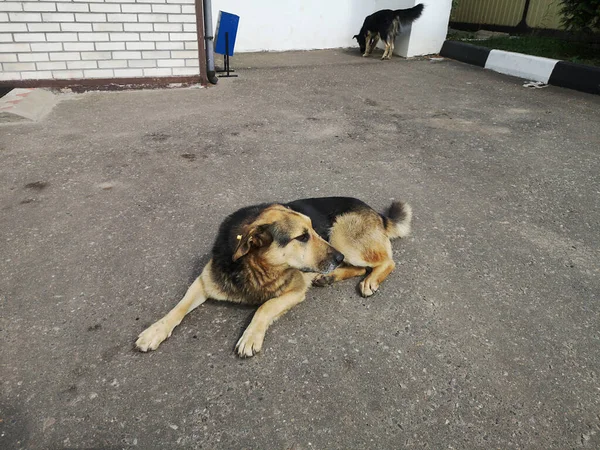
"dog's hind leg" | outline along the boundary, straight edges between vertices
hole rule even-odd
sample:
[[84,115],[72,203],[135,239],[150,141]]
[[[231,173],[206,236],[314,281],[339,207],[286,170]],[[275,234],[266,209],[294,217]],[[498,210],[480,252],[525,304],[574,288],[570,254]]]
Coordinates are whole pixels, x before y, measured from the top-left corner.
[[201,274],[190,286],[182,299],[169,313],[149,327],[140,334],[135,344],[140,351],[156,350],[161,343],[170,336],[174,328],[179,325],[185,316],[190,312],[205,302],[207,298],[224,299],[226,298],[216,290],[210,276],[210,269],[211,263],[210,261]]
[[373,295],[378,289],[380,284],[395,268],[395,264],[392,258],[392,248],[381,218],[374,210],[349,213],[339,216],[331,229],[330,241],[333,247],[344,254],[346,263],[353,266],[364,268],[369,267],[373,269],[359,285],[359,289],[362,295],[366,297]]
[[385,42],[385,47],[384,52],[381,59],[383,60],[388,59],[388,54],[390,47],[387,40]]
[[327,275],[319,275],[313,280],[312,284],[315,286],[322,287],[330,285],[335,282],[341,281],[350,278],[362,276],[366,274],[366,267],[358,267],[346,264],[344,264],[337,268],[331,273]]
[[388,35],[387,39],[385,41],[385,50],[383,55],[381,59],[383,60],[387,59],[391,59],[391,56],[394,49],[394,40],[393,36]]
[[390,49],[388,53],[388,60],[391,60],[393,52],[394,52],[394,39],[392,38],[390,46]]
[[385,258],[381,263],[373,267],[372,271],[359,285],[360,292],[365,298],[372,295],[379,289],[380,283],[395,269],[395,262],[390,258]]
[[400,19],[395,19],[392,26],[392,30],[388,33],[387,40],[390,44],[390,48],[387,54],[387,59],[390,61],[394,50],[395,42],[397,36],[401,30],[401,24],[399,20]]

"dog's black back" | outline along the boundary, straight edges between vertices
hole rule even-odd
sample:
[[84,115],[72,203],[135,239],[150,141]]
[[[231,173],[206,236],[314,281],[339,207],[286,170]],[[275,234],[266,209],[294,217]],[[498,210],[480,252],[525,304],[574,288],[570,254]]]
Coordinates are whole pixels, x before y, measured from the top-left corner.
[[338,216],[345,213],[357,211],[363,209],[371,209],[367,204],[358,199],[349,197],[325,197],[321,198],[312,198],[297,200],[284,205],[295,211],[310,217],[314,229],[324,240],[329,240],[329,233],[332,226]]

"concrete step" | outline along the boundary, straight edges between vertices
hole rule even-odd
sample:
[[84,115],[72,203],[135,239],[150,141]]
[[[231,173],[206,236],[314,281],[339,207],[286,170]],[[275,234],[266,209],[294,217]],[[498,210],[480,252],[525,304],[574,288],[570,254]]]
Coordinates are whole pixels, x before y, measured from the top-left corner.
[[58,101],[58,96],[51,91],[46,89],[24,88],[18,88],[12,90],[0,99],[0,123],[6,123],[28,121],[37,121],[41,120],[51,111]]

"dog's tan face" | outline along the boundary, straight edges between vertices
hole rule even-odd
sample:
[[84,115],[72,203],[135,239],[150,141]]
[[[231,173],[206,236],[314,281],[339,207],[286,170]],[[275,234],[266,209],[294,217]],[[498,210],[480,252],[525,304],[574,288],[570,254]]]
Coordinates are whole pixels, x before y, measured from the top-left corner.
[[256,256],[267,266],[275,268],[294,268],[305,272],[328,273],[340,265],[343,260],[343,255],[332,247],[329,243],[320,237],[312,227],[310,218],[280,205],[275,205],[268,208],[252,223],[246,226],[243,233],[238,236],[239,243],[233,256],[234,261],[252,252]]

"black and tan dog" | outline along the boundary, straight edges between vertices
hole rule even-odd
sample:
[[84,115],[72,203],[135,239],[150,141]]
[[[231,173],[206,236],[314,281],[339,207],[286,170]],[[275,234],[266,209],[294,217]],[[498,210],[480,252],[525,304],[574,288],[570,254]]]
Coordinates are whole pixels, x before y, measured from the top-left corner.
[[380,38],[385,42],[385,50],[382,59],[391,59],[394,48],[394,43],[395,39],[403,30],[407,26],[420,17],[425,6],[421,3],[412,8],[406,9],[391,10],[387,9],[378,11],[366,17],[359,34],[352,37],[358,41],[360,50],[364,57],[369,56],[372,51],[376,46]]
[[260,306],[236,346],[238,355],[249,358],[261,350],[266,330],[271,323],[295,305],[303,301],[310,285],[324,286],[340,280],[366,275],[359,285],[360,292],[365,297],[373,295],[378,289],[380,284],[395,268],[390,239],[406,236],[410,231],[412,212],[408,203],[394,202],[385,215],[380,214],[358,199],[342,197],[329,197],[298,200],[287,204],[264,204],[243,208],[227,217],[221,225],[212,252],[212,257],[200,275],[191,285],[183,298],[168,314],[141,333],[135,344],[140,351],[154,350],[165,340],[188,313],[209,299],[229,301]]

